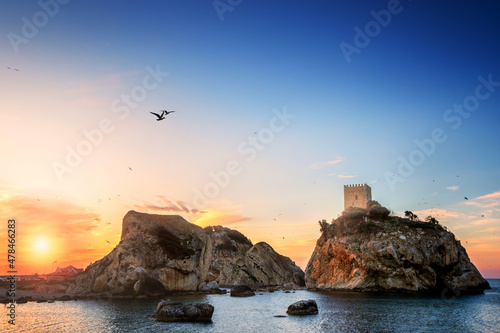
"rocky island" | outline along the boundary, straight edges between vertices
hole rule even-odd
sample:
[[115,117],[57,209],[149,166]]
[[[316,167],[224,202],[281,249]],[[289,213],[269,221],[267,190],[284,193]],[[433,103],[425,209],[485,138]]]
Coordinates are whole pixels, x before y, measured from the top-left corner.
[[323,220],[320,224],[322,233],[306,268],[306,285],[308,289],[366,291],[432,292],[441,293],[450,291],[456,295],[467,293],[481,293],[490,286],[470,260],[465,249],[452,233],[430,216],[427,222],[414,219],[389,216],[389,210],[374,201],[370,201],[366,209],[351,207],[345,210],[340,217],[329,223]]
[[156,215],[129,211],[123,219],[121,241],[108,255],[85,269],[67,289],[65,293],[80,295],[97,294],[131,296],[129,295],[160,296],[170,291],[217,292],[220,286],[247,285],[253,288],[260,288],[268,286],[285,286],[289,288],[305,287],[304,273],[292,260],[275,252],[269,244],[261,242],[253,245],[251,241],[238,231],[220,226],[202,228],[177,215]]

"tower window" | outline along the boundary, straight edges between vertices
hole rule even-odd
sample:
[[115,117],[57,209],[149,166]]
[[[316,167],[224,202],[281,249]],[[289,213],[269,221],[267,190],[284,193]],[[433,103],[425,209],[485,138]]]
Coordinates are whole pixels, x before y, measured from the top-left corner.
[[355,195],[355,200],[358,200],[358,195]]

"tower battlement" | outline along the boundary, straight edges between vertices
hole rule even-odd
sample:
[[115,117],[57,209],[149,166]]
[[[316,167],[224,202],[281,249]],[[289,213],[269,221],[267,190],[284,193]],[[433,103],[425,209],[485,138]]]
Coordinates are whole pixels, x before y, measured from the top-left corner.
[[352,184],[348,185],[344,185],[344,210],[349,207],[353,207],[366,208],[367,202],[372,200],[371,187],[366,184]]

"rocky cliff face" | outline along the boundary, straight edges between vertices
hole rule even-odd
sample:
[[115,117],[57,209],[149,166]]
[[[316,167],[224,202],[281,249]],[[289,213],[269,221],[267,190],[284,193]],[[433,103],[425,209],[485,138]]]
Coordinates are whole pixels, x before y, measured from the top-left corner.
[[208,286],[214,286],[213,281],[226,285],[232,285],[246,283],[253,286],[261,285],[294,283],[298,286],[304,285],[304,273],[287,258],[279,255],[268,244],[260,243],[253,246],[250,240],[237,231],[221,227],[211,227],[204,229],[185,220],[181,216],[147,214],[129,211],[123,219],[121,241],[109,254],[86,269],[66,291],[72,294],[107,293],[117,295],[130,295],[134,293],[152,295],[161,294],[165,291],[190,291],[205,290]]
[[270,286],[285,286],[294,288],[305,286],[304,277],[304,272],[290,259],[277,253],[268,243],[261,242],[254,245],[241,234],[236,231],[218,226],[205,228],[212,240],[213,256],[209,271],[209,280],[217,281],[221,285],[239,285],[244,284],[251,287]]
[[448,289],[456,293],[477,293],[489,288],[488,283],[470,261],[465,249],[452,233],[439,226],[426,223],[415,223],[400,220],[392,222],[362,222],[349,231],[336,224],[325,226],[306,269],[306,287],[311,288],[342,290],[379,291],[438,292]]

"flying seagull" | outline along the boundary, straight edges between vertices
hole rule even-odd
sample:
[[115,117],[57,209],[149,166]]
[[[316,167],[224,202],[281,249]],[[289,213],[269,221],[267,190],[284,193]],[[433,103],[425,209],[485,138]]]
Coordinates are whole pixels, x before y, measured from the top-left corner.
[[176,111],[159,110],[162,111],[161,115],[157,114],[158,113],[150,112],[150,113],[158,117],[157,121],[160,121],[166,118],[164,117],[170,113],[174,112]]
[[167,115],[171,113],[176,111],[159,110],[162,111],[162,116],[164,112],[165,115]]
[[464,196],[465,200],[469,200],[466,196],[465,198]]
[[161,121],[161,120],[165,119],[164,114],[163,112],[161,115],[160,115],[156,113],[152,112],[149,112],[154,115],[158,118],[157,121]]

